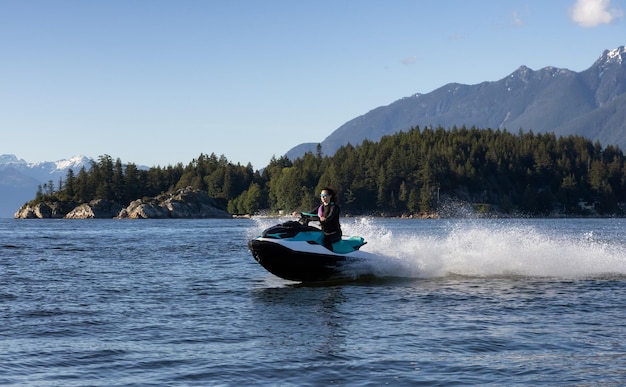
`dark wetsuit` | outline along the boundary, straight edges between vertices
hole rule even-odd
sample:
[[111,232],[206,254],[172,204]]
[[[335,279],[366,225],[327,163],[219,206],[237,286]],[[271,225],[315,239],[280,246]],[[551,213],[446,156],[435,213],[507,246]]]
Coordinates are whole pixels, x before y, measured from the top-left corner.
[[339,220],[340,214],[340,207],[332,202],[327,205],[321,205],[316,209],[316,213],[319,215],[321,206],[321,215],[325,217],[325,221],[321,221],[318,216],[316,220],[320,221],[321,228],[324,234],[324,245],[332,251],[332,244],[340,240],[342,236],[342,232]]

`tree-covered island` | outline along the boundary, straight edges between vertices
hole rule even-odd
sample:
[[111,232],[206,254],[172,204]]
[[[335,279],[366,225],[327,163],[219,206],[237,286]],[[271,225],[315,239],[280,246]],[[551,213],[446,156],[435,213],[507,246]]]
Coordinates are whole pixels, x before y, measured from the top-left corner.
[[384,137],[378,142],[366,141],[357,146],[345,145],[332,156],[324,156],[319,145],[316,154],[308,153],[292,162],[284,157],[274,158],[260,171],[254,171],[251,165],[232,164],[223,156],[202,154],[188,164],[140,169],[135,165],[104,155],[92,161],[89,169],[69,170],[64,180],[41,185],[35,198],[24,206],[34,206],[41,203],[56,203],[57,207],[70,209],[97,199],[125,207],[134,202],[152,200],[156,197],[184,189],[204,193],[214,200],[215,205],[233,215],[286,212],[312,208],[318,200],[316,194],[322,186],[334,186],[339,192],[343,213],[392,216],[441,215],[449,202],[469,203],[477,212],[507,216],[623,216],[626,209],[626,172],[623,152],[616,146],[605,147],[578,136],[557,137],[553,135],[519,131],[517,135],[504,130],[468,128],[416,128]]

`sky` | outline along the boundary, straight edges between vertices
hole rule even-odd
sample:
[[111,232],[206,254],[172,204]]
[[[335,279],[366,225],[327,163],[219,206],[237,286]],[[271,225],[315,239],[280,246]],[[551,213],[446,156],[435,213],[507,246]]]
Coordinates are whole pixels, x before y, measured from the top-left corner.
[[626,0],[320,0],[314,1],[258,0],[0,0],[0,154],[12,154],[28,162],[55,161],[81,154],[95,159],[102,155],[145,166],[186,165],[201,154],[223,156],[229,161],[261,169],[300,143],[319,143],[343,124],[375,108],[418,93],[425,94],[449,83],[474,84],[502,79],[523,65],[535,70],[550,66],[579,71],[589,68],[605,50],[626,45]]

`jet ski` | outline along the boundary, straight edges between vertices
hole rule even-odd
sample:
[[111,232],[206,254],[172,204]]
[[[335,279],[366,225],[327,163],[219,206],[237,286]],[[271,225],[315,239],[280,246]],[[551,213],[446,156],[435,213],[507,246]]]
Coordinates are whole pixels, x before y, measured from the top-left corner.
[[344,237],[339,241],[333,244],[331,250],[324,246],[324,235],[321,229],[308,225],[309,221],[316,215],[303,212],[299,221],[289,221],[271,227],[263,231],[261,235],[249,241],[248,246],[255,260],[269,272],[283,279],[302,282],[314,282],[334,280],[353,277],[354,275],[347,272],[346,267],[350,262],[366,259],[372,254],[358,250],[366,243],[363,237],[357,236]]

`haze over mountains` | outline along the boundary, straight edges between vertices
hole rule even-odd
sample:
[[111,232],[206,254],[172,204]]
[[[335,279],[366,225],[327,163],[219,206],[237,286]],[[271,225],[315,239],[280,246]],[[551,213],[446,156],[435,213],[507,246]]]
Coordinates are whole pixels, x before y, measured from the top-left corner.
[[71,158],[52,162],[44,162],[30,163],[18,158],[15,155],[9,154],[0,155],[0,218],[4,218],[13,217],[14,213],[27,201],[34,199],[39,185],[52,181],[55,186],[58,186],[59,180],[65,178],[68,169],[73,169],[76,173],[84,166],[89,168],[90,164],[89,158],[82,156],[75,156]]
[[[548,67],[535,71],[525,66],[520,67],[508,76],[498,81],[469,85],[450,83],[427,94],[416,94],[372,110],[347,122],[321,141],[322,153],[328,156],[333,155],[340,147],[349,143],[355,146],[365,140],[378,141],[382,136],[408,130],[414,127],[442,127],[448,129],[461,126],[481,128],[504,129],[516,134],[520,129],[537,133],[551,132],[565,136],[572,134],[599,141],[603,147],[617,144],[622,150],[626,150],[626,50],[623,45],[615,49],[604,51],[591,67],[581,72],[576,72],[560,68]],[[285,153],[291,161],[307,152],[316,153],[317,143],[303,143]]]

